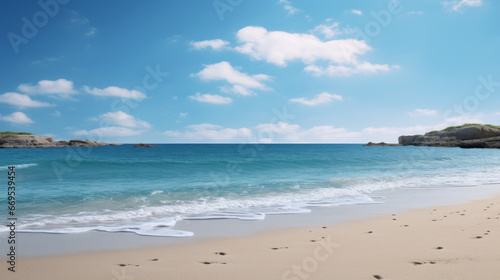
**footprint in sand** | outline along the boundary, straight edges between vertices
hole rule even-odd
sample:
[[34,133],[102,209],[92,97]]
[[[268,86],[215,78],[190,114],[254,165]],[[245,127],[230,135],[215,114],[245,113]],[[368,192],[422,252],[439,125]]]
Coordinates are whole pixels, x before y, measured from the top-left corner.
[[271,248],[269,249],[275,250],[284,249],[288,249],[288,247],[278,247],[280,248],[276,247]]
[[118,264],[118,266],[123,267],[128,266],[132,266],[139,267],[139,265],[131,264]]
[[436,262],[434,261],[424,262],[420,262],[414,261],[416,262],[412,262],[412,264],[417,265],[432,264],[436,264]]
[[224,252],[215,252],[215,254],[223,256],[227,254]]
[[201,263],[206,265],[215,264],[221,264],[225,265],[227,263],[223,262],[212,262],[204,261],[206,262],[201,262]]

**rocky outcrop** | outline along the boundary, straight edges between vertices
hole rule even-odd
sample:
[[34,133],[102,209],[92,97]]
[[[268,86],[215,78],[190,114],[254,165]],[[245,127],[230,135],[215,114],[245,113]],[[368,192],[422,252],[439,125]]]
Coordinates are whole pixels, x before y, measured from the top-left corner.
[[474,148],[500,148],[500,129],[497,129],[483,125],[460,127],[438,132],[428,133],[424,135],[400,136],[398,140],[401,145],[405,146],[409,145],[418,146],[449,147]]
[[133,148],[158,148],[158,145],[153,145],[140,143],[135,145],[134,144]]
[[378,143],[370,142],[364,145],[365,146],[401,146],[401,144],[394,144],[382,142]]
[[13,134],[8,136],[0,138],[0,148],[37,148],[60,147],[66,147],[70,146],[81,147],[92,147],[99,146],[118,145],[122,145],[117,143],[111,144],[97,141],[81,139],[75,139],[68,141],[58,141],[54,142],[52,137],[47,136],[25,135],[21,135]]

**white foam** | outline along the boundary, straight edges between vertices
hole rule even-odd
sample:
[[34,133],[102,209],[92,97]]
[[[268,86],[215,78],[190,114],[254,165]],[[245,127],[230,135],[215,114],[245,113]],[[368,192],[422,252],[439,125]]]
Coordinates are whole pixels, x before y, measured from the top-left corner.
[[[350,204],[382,203],[380,197],[369,197],[375,191],[399,188],[407,188],[437,186],[443,187],[470,186],[481,184],[499,182],[499,168],[493,168],[479,172],[458,172],[453,174],[406,177],[350,178],[334,178],[328,183],[328,187],[312,188],[307,185],[294,184],[293,190],[279,194],[273,193],[250,196],[247,192],[244,197],[233,198],[223,197],[204,197],[196,200],[186,201],[163,201],[163,205],[151,206],[136,206],[137,208],[124,211],[101,210],[57,215],[43,215],[39,214],[23,217],[23,224],[19,229],[26,232],[73,233],[95,230],[109,232],[130,232],[141,235],[187,237],[194,233],[174,229],[177,221],[184,220],[230,219],[249,220],[263,220],[268,215],[309,213],[313,207],[327,207]],[[143,205],[153,196],[162,194],[162,190],[153,190],[148,197],[136,197],[136,203]],[[7,227],[0,226],[0,232],[8,231]]]
[[[16,169],[22,169],[37,166],[39,165],[36,163],[29,163],[27,164],[13,164],[14,167],[15,166],[14,172],[15,170]],[[8,165],[6,166],[0,166],[0,170],[6,170],[12,165]]]
[[219,212],[215,211],[213,212],[208,212],[200,214],[194,215],[190,215],[183,218],[186,220],[195,220],[218,219],[229,219],[250,220],[262,220],[266,217],[264,213],[253,213],[243,212],[223,211]]

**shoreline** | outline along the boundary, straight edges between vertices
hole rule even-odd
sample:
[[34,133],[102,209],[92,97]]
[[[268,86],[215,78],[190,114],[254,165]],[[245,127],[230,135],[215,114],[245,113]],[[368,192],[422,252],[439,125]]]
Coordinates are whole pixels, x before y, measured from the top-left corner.
[[[500,196],[500,184],[490,184],[477,186],[461,187],[400,188],[375,192],[370,194],[375,203],[363,204],[353,204],[325,207],[311,207],[312,212],[299,214],[269,215],[263,220],[245,221],[234,219],[180,220],[173,229],[195,232],[194,236],[188,237],[166,237],[144,236],[126,232],[106,232],[92,231],[80,233],[59,234],[55,233],[32,233],[16,232],[20,244],[18,254],[27,257],[40,257],[51,256],[137,249],[145,249],[160,246],[170,246],[181,245],[221,238],[227,238],[247,236],[283,229],[320,226],[325,224],[334,225],[359,220],[369,219],[381,215],[404,212],[427,207],[459,204],[493,197]],[[0,252],[7,250],[7,233],[0,233]],[[4,257],[2,253],[0,260]]]
[[[330,279],[333,275],[339,279],[374,279],[375,274],[385,279],[488,279],[500,273],[500,268],[497,264],[500,254],[495,246],[500,240],[500,198],[498,185],[482,186],[482,191],[467,199],[468,202],[454,203],[459,197],[449,198],[440,205],[403,209],[394,202],[365,217],[366,213],[355,219],[327,223],[320,219],[303,226],[260,231],[239,235],[192,239],[188,242],[178,242],[174,244],[153,245],[119,250],[113,249],[89,252],[70,253],[53,256],[25,257],[19,253],[19,270],[13,275],[5,269],[0,270],[0,274],[15,279],[80,279],[74,275],[85,275],[84,279],[120,279],[116,275],[129,276],[135,279],[254,279],[265,277],[267,279],[307,279]],[[83,238],[79,237],[81,243],[97,242],[92,238]],[[425,199],[419,203],[435,204],[428,194]],[[20,235],[21,246],[28,246]],[[366,205],[364,206],[379,206],[388,204]],[[116,238],[121,234],[110,234]],[[441,191],[433,195],[443,195]]]

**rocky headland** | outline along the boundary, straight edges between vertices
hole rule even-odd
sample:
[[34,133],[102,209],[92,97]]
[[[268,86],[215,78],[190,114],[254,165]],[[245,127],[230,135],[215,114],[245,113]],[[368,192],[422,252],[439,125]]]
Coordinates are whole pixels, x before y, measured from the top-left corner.
[[477,148],[500,148],[500,127],[491,125],[471,124],[465,124],[465,125],[454,127],[449,127],[443,130],[429,132],[423,135],[400,136],[398,139],[400,145],[405,146],[420,146],[443,147]]
[[61,147],[92,147],[101,146],[118,145],[122,145],[115,143],[111,144],[103,142],[83,139],[74,139],[67,141],[53,141],[53,138],[49,136],[39,136],[28,133],[2,132],[0,134],[0,148],[38,148]]

